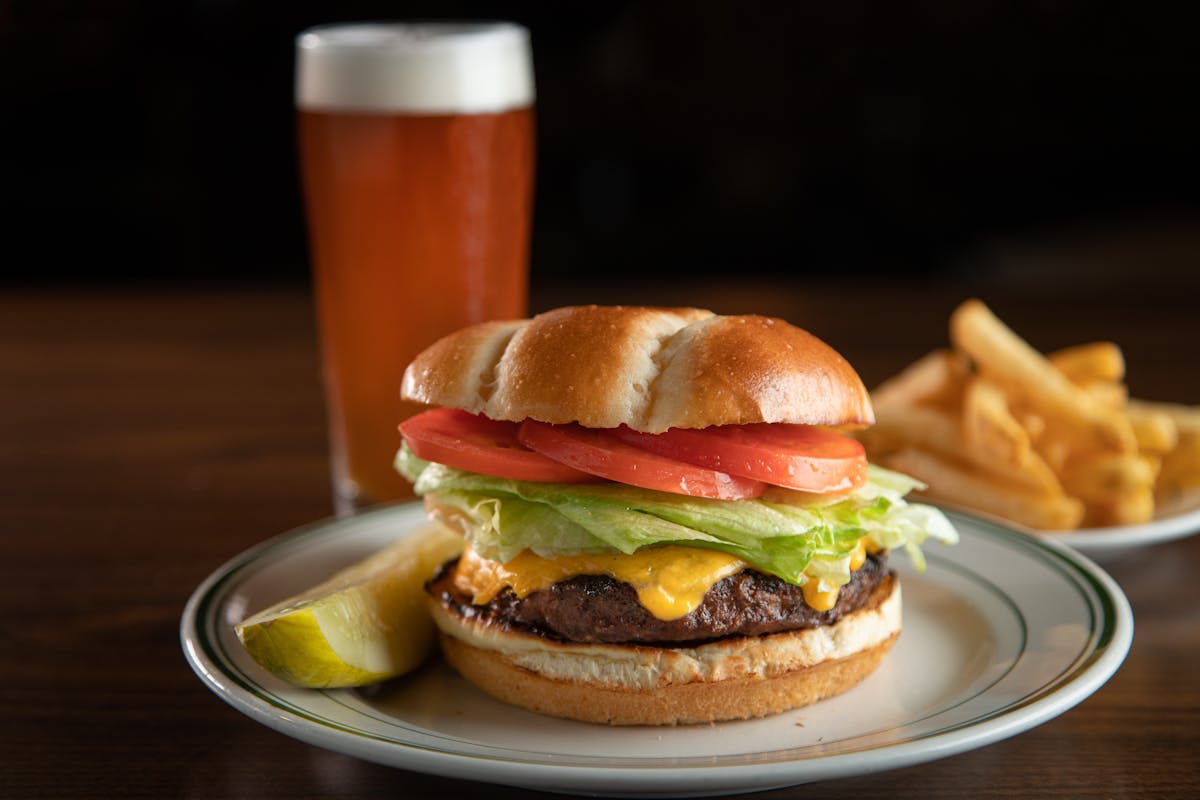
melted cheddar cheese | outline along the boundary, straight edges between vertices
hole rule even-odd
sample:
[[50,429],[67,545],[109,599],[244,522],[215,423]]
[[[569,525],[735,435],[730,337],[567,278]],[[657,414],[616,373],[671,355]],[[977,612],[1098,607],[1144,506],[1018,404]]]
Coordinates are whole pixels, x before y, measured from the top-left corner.
[[[749,567],[745,561],[723,552],[699,548],[674,546],[650,547],[628,554],[605,554],[542,558],[526,550],[505,564],[480,557],[468,545],[460,558],[453,582],[459,590],[472,596],[473,604],[487,604],[507,586],[521,599],[533,592],[550,588],[553,584],[581,575],[605,575],[633,586],[641,604],[657,619],[670,620],[682,617],[699,607],[706,593],[716,583]],[[821,591],[819,579],[811,578],[801,587],[805,602],[817,611],[827,611],[836,604],[839,592],[837,588]],[[860,540],[850,559],[850,571],[858,570],[865,561],[868,550],[865,540]]]
[[629,555],[610,554],[572,556],[547,559],[526,551],[504,564],[480,558],[468,546],[459,562],[455,583],[460,590],[472,594],[474,604],[486,604],[507,586],[519,597],[523,598],[534,591],[546,589],[558,582],[580,575],[606,575],[633,586],[642,605],[658,619],[669,620],[684,616],[699,606],[709,588],[723,578],[740,572],[748,566],[743,560],[722,552],[697,548],[666,546],[646,548]]

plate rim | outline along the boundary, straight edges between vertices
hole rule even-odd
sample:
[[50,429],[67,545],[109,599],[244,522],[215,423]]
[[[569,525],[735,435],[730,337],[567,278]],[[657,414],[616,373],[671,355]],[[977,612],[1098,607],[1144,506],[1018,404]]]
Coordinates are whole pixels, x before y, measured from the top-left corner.
[[828,754],[788,758],[786,754],[807,748],[762,752],[778,757],[722,764],[723,756],[660,757],[640,763],[604,764],[606,757],[593,757],[594,763],[581,763],[582,756],[562,756],[563,763],[514,759],[485,754],[452,752],[372,734],[326,720],[293,705],[276,702],[235,673],[240,671],[208,636],[207,625],[220,621],[217,605],[221,588],[280,546],[303,549],[304,542],[394,516],[403,531],[424,518],[419,502],[382,506],[350,517],[322,519],[288,530],[244,550],[213,570],[189,597],[180,621],[180,642],[189,665],[209,690],[240,712],[292,738],[387,766],[439,775],[551,790],[570,784],[602,784],[607,794],[654,793],[702,789],[707,793],[765,789],[886,770],[942,758],[999,741],[1037,726],[1075,706],[1101,687],[1122,665],[1133,639],[1133,616],[1127,599],[1114,580],[1090,559],[1057,541],[1032,537],[1003,525],[956,510],[946,512],[953,520],[1051,561],[1058,572],[1091,590],[1085,601],[1094,617],[1099,603],[1100,620],[1092,620],[1088,643],[1064,670],[1015,701],[960,723],[909,740]]
[[1184,538],[1200,533],[1200,504],[1171,515],[1136,525],[1085,528],[1060,532],[1041,532],[1057,541],[1076,548],[1100,552],[1151,545]]
[[1200,533],[1200,492],[1195,492],[1194,504],[1163,517],[1139,524],[1103,527],[1080,528],[1072,530],[1047,530],[1028,527],[1002,517],[965,506],[927,498],[922,501],[935,506],[944,512],[967,518],[972,522],[998,527],[1044,541],[1050,541],[1065,545],[1085,555],[1106,556],[1114,552],[1144,547],[1190,537]]

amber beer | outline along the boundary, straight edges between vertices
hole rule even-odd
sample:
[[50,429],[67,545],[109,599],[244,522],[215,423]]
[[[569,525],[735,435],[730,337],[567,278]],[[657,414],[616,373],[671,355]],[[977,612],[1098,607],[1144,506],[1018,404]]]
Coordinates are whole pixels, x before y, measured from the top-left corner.
[[397,424],[416,410],[398,399],[402,372],[411,358],[439,337],[471,323],[527,315],[528,250],[534,158],[533,84],[527,32],[515,24],[484,24],[371,24],[322,27],[305,32],[298,39],[297,89],[300,159],[310,238],[329,421],[335,501],[339,515],[376,502],[412,496],[392,466],[399,443]]

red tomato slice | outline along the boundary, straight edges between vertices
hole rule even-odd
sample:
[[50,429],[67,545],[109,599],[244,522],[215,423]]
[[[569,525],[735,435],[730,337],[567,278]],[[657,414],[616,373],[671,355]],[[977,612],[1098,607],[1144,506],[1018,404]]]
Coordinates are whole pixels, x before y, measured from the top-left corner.
[[520,427],[519,440],[527,447],[574,468],[607,479],[644,488],[686,495],[731,500],[758,497],[766,487],[761,482],[731,475],[649,452],[621,441],[608,429],[591,429],[576,425],[552,425],[527,419]]
[[522,446],[517,439],[519,423],[493,420],[457,409],[437,408],[417,415],[400,424],[401,437],[418,458],[473,472],[497,477],[540,482],[578,482],[595,480],[591,474],[577,470]]
[[615,430],[614,435],[626,442],[653,453],[775,485],[816,493],[846,491],[862,486],[867,476],[867,461],[862,443],[843,435],[804,425],[772,424],[747,424],[694,429],[673,428],[661,434],[645,434],[623,427]]

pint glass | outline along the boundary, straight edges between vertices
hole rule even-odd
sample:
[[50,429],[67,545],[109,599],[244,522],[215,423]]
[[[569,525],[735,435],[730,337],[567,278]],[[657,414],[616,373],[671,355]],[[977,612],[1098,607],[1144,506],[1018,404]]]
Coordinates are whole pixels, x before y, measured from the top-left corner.
[[311,29],[298,36],[296,89],[300,162],[309,233],[329,425],[335,507],[340,515],[372,503],[412,496],[391,465],[399,443],[397,424],[418,409],[398,399],[403,369],[417,353],[443,335],[471,323],[527,315],[528,254],[534,156],[533,81],[527,30],[510,23],[341,24]]

